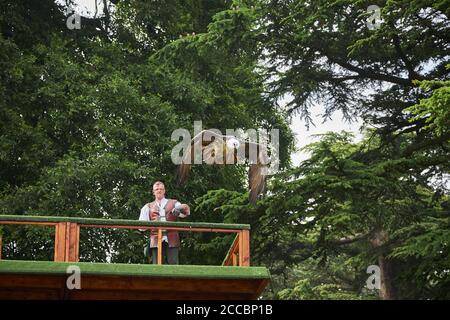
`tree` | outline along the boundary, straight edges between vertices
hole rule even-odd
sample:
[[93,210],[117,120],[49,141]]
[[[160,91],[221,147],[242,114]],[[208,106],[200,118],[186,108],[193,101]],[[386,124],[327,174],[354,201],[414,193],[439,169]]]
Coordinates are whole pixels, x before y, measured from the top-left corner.
[[[382,1],[377,3],[381,9],[383,21],[380,28],[371,31],[365,24],[370,13],[366,11],[371,1],[332,1],[261,1],[255,10],[256,28],[245,36],[260,43],[258,54],[264,63],[262,73],[268,83],[269,97],[274,103],[283,96],[292,95],[286,110],[290,112],[300,112],[304,118],[309,119],[309,106],[314,103],[323,103],[325,119],[336,110],[341,110],[347,118],[358,116],[363,118],[366,127],[375,126],[373,138],[365,140],[376,145],[358,153],[346,137],[327,136],[311,150],[315,156],[298,168],[298,176],[288,174],[271,190],[275,194],[281,190],[286,191],[262,209],[256,210],[261,215],[273,213],[275,217],[267,218],[268,234],[276,233],[275,239],[264,253],[283,267],[292,259],[288,256],[296,248],[308,248],[306,244],[298,241],[294,234],[286,233],[291,222],[276,213],[310,212],[308,201],[319,201],[317,215],[323,215],[323,226],[315,237],[325,245],[317,247],[325,253],[329,240],[334,246],[366,240],[373,248],[363,252],[379,251],[377,255],[386,287],[381,292],[381,298],[392,298],[396,296],[389,270],[398,275],[390,261],[388,245],[397,230],[413,225],[434,199],[447,194],[446,177],[448,173],[448,144],[450,137],[445,125],[448,121],[448,104],[446,84],[449,76],[448,68],[449,14],[447,2],[423,1]],[[325,228],[329,225],[341,231],[333,238],[328,238],[332,233]],[[429,197],[421,196],[418,188],[426,188]],[[280,243],[287,247],[285,252],[273,248]],[[369,220],[362,220],[366,210]],[[416,295],[428,296],[424,291]],[[417,89],[420,83],[425,90]],[[349,179],[346,169],[352,172]],[[345,188],[356,191],[354,195]],[[445,220],[438,224],[445,227]]]
[[[1,80],[0,85],[0,146],[0,200],[2,214],[56,215],[132,219],[137,219],[141,206],[151,200],[151,183],[156,180],[166,181],[169,196],[190,202],[210,189],[223,188],[244,192],[246,176],[242,167],[233,167],[220,171],[207,167],[199,167],[186,187],[178,189],[174,187],[176,167],[171,160],[171,149],[177,143],[171,140],[171,132],[179,127],[192,131],[193,120],[202,120],[205,128],[266,128],[279,127],[286,131],[281,134],[289,143],[292,139],[286,122],[276,110],[268,108],[261,97],[263,89],[255,71],[255,63],[250,58],[240,59],[224,46],[213,48],[220,42],[207,26],[219,32],[230,15],[239,15],[228,10],[229,1],[191,1],[188,6],[164,2],[152,7],[144,1],[119,1],[112,11],[108,2],[102,15],[91,21],[82,17],[81,30],[69,30],[66,26],[65,7],[48,0],[38,4],[2,1],[2,13],[0,23]],[[117,232],[95,229],[81,233],[81,260],[142,262],[143,236],[129,232]],[[4,231],[5,255],[11,258],[52,260],[52,241],[50,235],[41,229],[8,228]],[[287,142],[280,148],[286,165],[290,146]],[[197,259],[186,247],[185,264]],[[194,214],[190,220],[201,219]],[[45,252],[38,251],[45,246]],[[40,32],[27,32],[34,29]]]
[[[378,1],[383,21],[379,29],[369,30],[366,25],[368,1],[341,0],[330,3],[326,1],[234,0],[189,0],[183,5],[165,1],[148,2],[139,0],[103,1],[104,13],[91,19],[83,18],[85,28],[70,31],[65,24],[66,7],[49,0],[35,4],[22,1],[2,1],[0,10],[0,214],[36,214],[137,219],[140,206],[149,201],[151,181],[162,180],[174,186],[175,168],[169,157],[175,142],[169,138],[176,127],[192,130],[194,120],[202,120],[204,128],[280,129],[281,173],[268,178],[269,190],[255,207],[247,203],[245,166],[229,166],[222,170],[206,166],[194,167],[192,176],[185,188],[168,188],[168,195],[195,205],[191,221],[251,223],[252,265],[267,265],[275,279],[264,297],[291,299],[347,299],[375,298],[374,292],[363,290],[369,265],[378,264],[382,272],[380,298],[448,298],[449,232],[448,176],[449,124],[449,18],[448,1]],[[348,133],[326,134],[307,148],[312,157],[296,168],[291,168],[289,158],[294,143],[287,116],[298,111],[308,120],[311,103],[323,103],[325,118],[340,109],[347,117],[358,116],[365,120],[365,139],[356,144]],[[81,258],[90,261],[143,262],[141,233],[92,230],[82,233]],[[40,228],[2,228],[6,256],[10,258],[52,260],[50,233]],[[185,264],[220,264],[233,238],[206,234],[186,234],[182,254]],[[291,96],[287,107],[280,106],[280,98]]]
[[[275,280],[272,297],[301,299],[332,298],[370,298],[374,294],[364,288],[368,277],[367,268],[371,265],[378,265],[381,270],[381,282],[380,299],[407,298],[445,298],[444,288],[448,286],[447,270],[449,255],[448,195],[430,187],[422,171],[430,166],[430,159],[419,154],[413,158],[393,159],[392,149],[383,145],[381,138],[370,131],[361,143],[352,143],[349,133],[330,133],[322,136],[319,142],[307,146],[312,156],[298,167],[274,178],[270,190],[270,195],[259,202],[257,208],[248,207],[238,194],[224,202],[223,193],[217,192],[201,199],[201,204],[216,212],[224,214],[224,219],[258,221],[252,223],[252,261],[269,267]],[[411,276],[420,280],[421,285],[411,284]],[[411,167],[412,162],[417,171],[404,170]],[[443,159],[434,159],[437,164]]]

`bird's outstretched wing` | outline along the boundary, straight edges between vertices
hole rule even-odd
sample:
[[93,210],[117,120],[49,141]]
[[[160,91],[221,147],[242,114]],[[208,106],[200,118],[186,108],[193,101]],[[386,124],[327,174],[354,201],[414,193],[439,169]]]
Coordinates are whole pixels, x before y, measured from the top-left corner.
[[[250,192],[249,197],[249,203],[256,204],[257,197],[264,191],[265,185],[266,177],[268,173],[268,166],[267,168],[268,161],[267,148],[263,145],[250,142],[246,142],[246,148],[249,152],[246,156],[250,162],[250,167],[248,175]],[[252,152],[252,147],[254,152],[256,152],[256,157]]]
[[[203,130],[192,139],[190,146],[186,151],[181,163],[178,167],[177,174],[177,185],[179,186],[185,183],[189,176],[196,157],[195,151],[199,157],[208,164],[212,164],[217,163],[218,157],[222,164],[239,163],[237,148],[245,148],[241,154],[248,160],[250,167],[248,175],[250,192],[249,197],[249,202],[255,205],[258,195],[264,191],[265,184],[268,168],[267,166],[268,162],[267,149],[264,145],[252,142],[243,142],[239,141],[235,146],[237,140],[234,136],[222,135],[210,130]],[[231,151],[233,144],[235,149]]]
[[[177,174],[177,185],[179,186],[185,183],[189,176],[196,157],[197,156],[202,159],[208,164],[213,164],[220,152],[223,152],[226,143],[225,141],[228,136],[221,135],[211,130],[203,130],[192,138],[190,146],[186,151],[181,163],[178,167]],[[195,152],[199,153],[196,156]]]

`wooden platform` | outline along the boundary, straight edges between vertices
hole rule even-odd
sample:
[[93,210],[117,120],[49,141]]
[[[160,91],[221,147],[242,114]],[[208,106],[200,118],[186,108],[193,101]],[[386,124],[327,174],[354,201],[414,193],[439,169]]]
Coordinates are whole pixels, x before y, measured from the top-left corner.
[[[181,265],[151,265],[72,262],[20,261],[0,260],[0,299],[157,299],[165,300],[174,299],[182,300],[239,299],[257,299],[267,284],[270,277],[268,270],[263,267],[203,266]],[[67,272],[68,266],[79,266],[81,273],[81,289],[69,290],[66,285],[67,279],[72,274]]]

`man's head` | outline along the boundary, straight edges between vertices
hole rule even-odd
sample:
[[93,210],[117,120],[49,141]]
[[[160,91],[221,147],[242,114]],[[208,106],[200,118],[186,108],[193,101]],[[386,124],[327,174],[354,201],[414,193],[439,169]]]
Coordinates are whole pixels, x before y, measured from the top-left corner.
[[160,200],[164,198],[165,194],[165,187],[162,181],[156,181],[153,185],[153,193],[155,197],[156,200]]

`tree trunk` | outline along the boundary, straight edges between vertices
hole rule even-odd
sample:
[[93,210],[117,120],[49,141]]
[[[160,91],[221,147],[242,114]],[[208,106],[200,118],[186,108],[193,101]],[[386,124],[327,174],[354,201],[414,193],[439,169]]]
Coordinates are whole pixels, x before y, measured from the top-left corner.
[[[378,263],[380,270],[380,286],[379,295],[380,299],[385,300],[392,300],[396,299],[395,288],[394,290],[391,268],[391,262],[386,258],[384,253],[381,252],[378,258]],[[373,248],[379,248],[385,244],[388,239],[388,235],[384,230],[380,229],[375,232],[371,238],[370,242]]]
[[393,286],[392,279],[391,266],[391,262],[382,255],[380,255],[378,259],[380,270],[380,286],[379,295],[380,299],[385,300],[395,300],[396,298],[395,290]]

